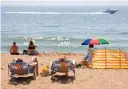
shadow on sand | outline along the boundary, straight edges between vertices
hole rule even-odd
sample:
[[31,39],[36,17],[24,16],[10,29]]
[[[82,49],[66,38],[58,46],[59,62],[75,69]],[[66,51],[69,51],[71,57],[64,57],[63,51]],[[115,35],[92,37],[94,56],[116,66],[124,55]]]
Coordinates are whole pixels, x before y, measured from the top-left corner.
[[17,86],[19,84],[27,85],[34,79],[27,77],[29,78],[14,78],[10,79],[8,84],[9,84]]
[[51,77],[52,82],[55,83],[63,83],[61,84],[73,83],[74,79],[75,80],[74,76],[60,76],[56,75],[53,77]]

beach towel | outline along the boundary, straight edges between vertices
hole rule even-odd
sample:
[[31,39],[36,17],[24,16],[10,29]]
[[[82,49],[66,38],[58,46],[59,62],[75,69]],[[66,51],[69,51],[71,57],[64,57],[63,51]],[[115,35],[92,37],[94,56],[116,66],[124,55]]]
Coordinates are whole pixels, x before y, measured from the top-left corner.
[[68,64],[67,66],[68,63],[64,61],[60,63],[61,65],[61,72],[68,72]]
[[25,74],[32,73],[34,68],[29,66],[29,64],[24,62],[13,62],[9,64],[11,74],[13,75],[14,74],[22,75]]
[[41,56],[41,54],[35,51],[36,52],[29,52],[28,55],[40,56]]
[[28,55],[37,55],[37,54],[36,50],[35,52],[28,52]]
[[61,60],[55,60],[57,61],[53,61],[52,70],[56,72],[69,72],[67,71],[73,69],[73,66],[71,65],[73,65],[71,61],[69,60],[59,61]]

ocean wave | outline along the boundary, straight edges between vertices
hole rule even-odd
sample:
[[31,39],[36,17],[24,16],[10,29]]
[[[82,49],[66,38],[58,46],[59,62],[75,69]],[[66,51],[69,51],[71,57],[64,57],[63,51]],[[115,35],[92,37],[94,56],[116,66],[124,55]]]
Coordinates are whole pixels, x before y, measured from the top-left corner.
[[58,37],[60,36],[54,37],[42,37],[38,36],[40,37],[21,37],[21,39],[26,40],[41,40],[54,41],[56,40],[57,41],[70,40],[70,37]]
[[109,13],[99,12],[86,12],[88,13],[84,12],[4,12],[2,13],[11,14],[50,14],[48,15],[53,14],[69,14],[73,15],[74,14],[82,14],[80,15],[85,14],[107,14]]
[[117,34],[123,35],[127,35],[128,33],[128,32],[122,32]]
[[[22,44],[22,46],[28,46],[30,38],[32,40],[33,40],[36,45],[41,46],[46,46],[61,47],[75,47],[80,46],[82,41],[79,41],[79,39],[68,37],[62,37],[56,36],[58,37],[31,37],[33,38],[27,37],[21,37],[22,40],[24,40]],[[79,44],[77,43],[80,42]]]
[[52,26],[48,25],[50,26],[43,26],[41,27],[45,27],[60,27],[55,25],[55,26],[54,25]]

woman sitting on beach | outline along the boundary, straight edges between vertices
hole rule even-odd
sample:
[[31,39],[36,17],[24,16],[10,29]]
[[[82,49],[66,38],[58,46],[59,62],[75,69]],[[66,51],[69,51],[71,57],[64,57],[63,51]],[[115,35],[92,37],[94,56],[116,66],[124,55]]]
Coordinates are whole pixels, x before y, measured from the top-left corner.
[[13,42],[13,46],[11,46],[10,50],[10,54],[15,55],[19,55],[18,49],[18,45],[17,47],[16,42]]
[[34,49],[38,46],[34,45],[33,41],[30,41],[28,48],[28,54],[31,55],[37,55],[39,53]]

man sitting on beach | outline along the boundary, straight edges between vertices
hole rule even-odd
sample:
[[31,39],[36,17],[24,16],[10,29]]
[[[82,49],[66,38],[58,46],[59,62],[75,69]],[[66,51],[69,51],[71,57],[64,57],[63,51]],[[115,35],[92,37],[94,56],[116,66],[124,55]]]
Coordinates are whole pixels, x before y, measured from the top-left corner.
[[18,49],[18,45],[17,47],[16,42],[13,42],[13,46],[11,46],[10,50],[10,54],[15,55],[19,55]]

